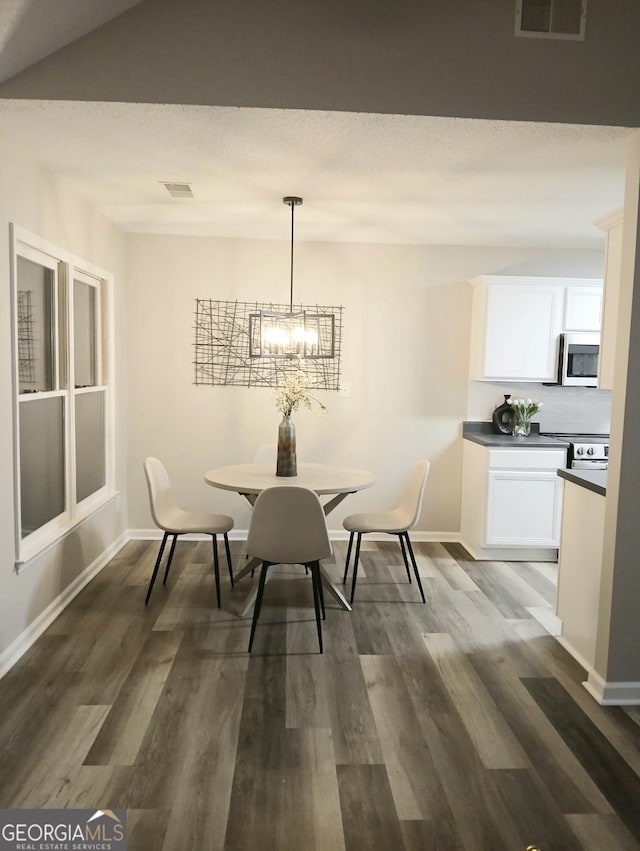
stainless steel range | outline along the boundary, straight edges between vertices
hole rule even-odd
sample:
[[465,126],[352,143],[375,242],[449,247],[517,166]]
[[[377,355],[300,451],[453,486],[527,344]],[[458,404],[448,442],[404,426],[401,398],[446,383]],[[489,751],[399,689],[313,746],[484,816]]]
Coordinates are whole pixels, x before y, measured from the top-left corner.
[[567,465],[568,469],[606,470],[608,466],[609,444],[609,435],[572,434],[554,433],[553,435],[549,435],[569,443]]

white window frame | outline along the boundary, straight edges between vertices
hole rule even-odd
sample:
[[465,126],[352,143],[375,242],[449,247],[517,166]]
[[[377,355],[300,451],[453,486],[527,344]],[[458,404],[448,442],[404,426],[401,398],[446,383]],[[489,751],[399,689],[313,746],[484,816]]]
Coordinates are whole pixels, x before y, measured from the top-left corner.
[[[18,573],[37,556],[115,496],[114,373],[113,275],[13,223],[10,227],[11,258],[12,346],[14,465],[15,568]],[[18,366],[17,264],[19,255],[54,271],[55,290],[54,307],[55,360],[54,366],[56,390],[37,393],[37,399],[62,396],[65,464],[65,505],[61,513],[23,538],[21,516],[20,451],[19,411],[21,402],[28,405],[28,395],[20,393]],[[104,395],[104,417],[105,485],[80,502],[76,502],[75,400],[78,394],[101,391]],[[96,287],[99,297],[94,300],[96,315],[96,385],[86,388],[74,388],[73,295],[75,279]],[[61,335],[58,311],[60,288],[63,292],[66,314]],[[63,354],[66,361],[66,387],[60,387],[59,359]]]

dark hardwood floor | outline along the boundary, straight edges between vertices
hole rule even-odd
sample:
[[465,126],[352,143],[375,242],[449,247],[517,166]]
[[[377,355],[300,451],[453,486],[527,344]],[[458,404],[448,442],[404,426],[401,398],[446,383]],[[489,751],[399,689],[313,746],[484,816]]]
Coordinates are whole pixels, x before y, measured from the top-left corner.
[[[131,851],[511,851],[533,845],[547,851],[640,851],[640,711],[599,707],[581,685],[585,673],[540,624],[554,611],[554,566],[528,563],[472,562],[458,545],[418,544],[414,547],[428,603],[422,605],[415,583],[409,586],[397,543],[364,543],[354,612],[343,612],[327,594],[323,655],[318,654],[310,579],[300,567],[281,567],[267,586],[252,656],[246,653],[251,619],[237,617],[251,580],[241,580],[233,590],[223,581],[223,609],[216,609],[209,543],[179,542],[168,586],[157,585],[147,609],[143,602],[158,543],[130,542],[82,592],[0,683],[0,808],[126,808]],[[335,544],[335,561],[326,563],[333,576],[341,576],[345,546]],[[242,564],[242,546],[234,545],[234,560]]]

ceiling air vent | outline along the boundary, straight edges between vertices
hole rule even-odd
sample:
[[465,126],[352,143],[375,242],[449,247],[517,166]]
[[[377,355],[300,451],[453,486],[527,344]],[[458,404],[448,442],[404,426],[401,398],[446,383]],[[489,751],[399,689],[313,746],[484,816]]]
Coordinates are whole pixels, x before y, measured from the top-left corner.
[[188,183],[172,182],[162,182],[170,195],[175,198],[194,198],[191,187]]
[[537,38],[583,40],[585,36],[586,10],[587,0],[516,0],[516,21],[515,32],[516,36]]

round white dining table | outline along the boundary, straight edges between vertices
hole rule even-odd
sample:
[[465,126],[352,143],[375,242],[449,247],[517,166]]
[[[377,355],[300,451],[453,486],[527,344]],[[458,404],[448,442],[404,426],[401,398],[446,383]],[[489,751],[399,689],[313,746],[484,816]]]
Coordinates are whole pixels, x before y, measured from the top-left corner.
[[[250,463],[222,467],[209,470],[205,475],[205,481],[211,486],[225,490],[233,491],[241,495],[252,505],[263,490],[271,487],[287,485],[308,488],[320,496],[333,495],[323,506],[326,516],[350,494],[372,486],[375,480],[373,473],[365,470],[310,463],[298,463],[296,476],[288,477],[276,476],[272,466]],[[321,564],[320,571],[324,586],[343,608],[350,611],[351,607],[341,590],[334,584],[326,571]],[[253,571],[261,562],[252,557],[234,578],[240,579]],[[244,617],[251,609],[257,593],[257,582],[246,600],[241,613]]]

